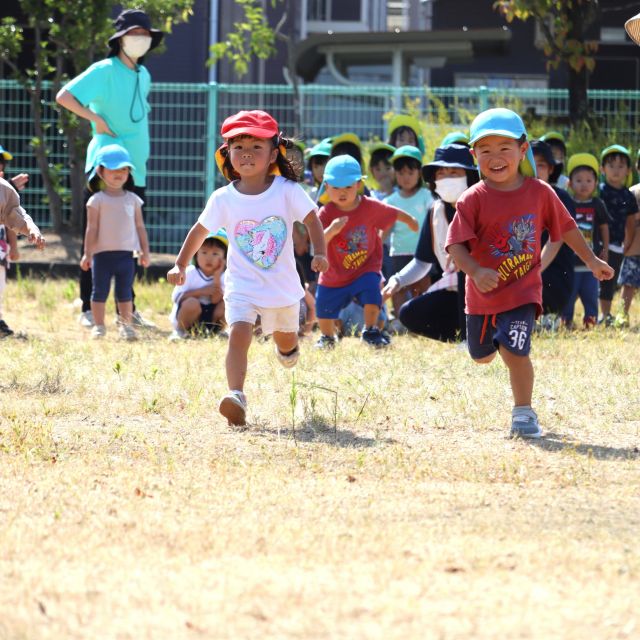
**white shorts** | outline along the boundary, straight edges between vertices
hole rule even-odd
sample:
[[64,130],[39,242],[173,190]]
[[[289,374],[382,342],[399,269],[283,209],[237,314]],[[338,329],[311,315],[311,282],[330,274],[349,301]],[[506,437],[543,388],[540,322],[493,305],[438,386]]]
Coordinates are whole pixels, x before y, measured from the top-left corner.
[[300,302],[285,307],[271,308],[260,307],[246,301],[231,300],[227,299],[225,303],[225,319],[230,328],[235,322],[247,322],[254,325],[259,315],[261,319],[261,327],[264,335],[270,335],[274,332],[297,333],[299,329]]

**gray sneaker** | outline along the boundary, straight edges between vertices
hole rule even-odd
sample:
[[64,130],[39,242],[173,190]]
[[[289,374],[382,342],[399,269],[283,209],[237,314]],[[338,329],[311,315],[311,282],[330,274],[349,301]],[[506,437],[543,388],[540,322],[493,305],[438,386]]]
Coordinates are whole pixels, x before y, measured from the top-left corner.
[[91,332],[91,338],[99,340],[106,336],[106,329],[105,325],[93,325]]
[[118,328],[120,338],[127,341],[134,341],[138,339],[138,335],[132,325],[128,324],[121,323]]
[[143,317],[140,312],[137,310],[132,313],[132,324],[137,327],[147,329],[153,329],[157,328],[155,324],[149,320]]
[[542,435],[542,431],[539,424],[537,415],[533,409],[529,408],[522,408],[518,407],[513,409],[512,414],[512,422],[510,434],[511,438],[524,438],[539,439]]
[[84,312],[81,312],[78,318],[78,321],[80,325],[86,328],[92,328],[95,324],[92,312],[93,311],[89,310]]
[[276,356],[281,365],[286,368],[291,368],[295,366],[299,358],[300,350],[298,345],[293,352],[286,355],[281,353],[277,345],[275,345]]
[[238,391],[231,391],[222,398],[219,404],[219,411],[227,420],[229,425],[236,426],[244,426],[246,423],[246,412],[247,406],[245,394]]

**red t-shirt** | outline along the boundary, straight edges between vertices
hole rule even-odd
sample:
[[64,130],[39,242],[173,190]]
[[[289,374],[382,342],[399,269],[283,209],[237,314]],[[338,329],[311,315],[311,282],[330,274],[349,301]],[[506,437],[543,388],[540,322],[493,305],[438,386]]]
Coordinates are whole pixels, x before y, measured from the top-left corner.
[[350,284],[363,274],[371,272],[380,273],[382,266],[383,252],[380,231],[385,231],[395,225],[399,209],[362,195],[359,205],[351,211],[344,212],[331,202],[320,209],[319,218],[325,230],[334,219],[347,216],[348,220],[344,227],[329,243],[327,249],[328,253],[329,269],[320,275],[318,284],[329,287],[341,287]]
[[466,278],[465,309],[467,314],[494,314],[513,309],[528,303],[535,303],[538,307],[538,315],[542,309],[542,284],[540,264],[541,244],[540,240],[543,230],[548,229],[551,241],[560,241],[565,233],[576,227],[575,222],[553,190],[548,184],[533,178],[526,178],[521,187],[512,191],[500,191],[489,187],[482,181],[468,189],[457,202],[456,213],[448,231],[446,248],[454,244],[465,244],[473,257],[481,267],[497,270],[499,277],[498,288],[486,293],[480,292],[470,277]]

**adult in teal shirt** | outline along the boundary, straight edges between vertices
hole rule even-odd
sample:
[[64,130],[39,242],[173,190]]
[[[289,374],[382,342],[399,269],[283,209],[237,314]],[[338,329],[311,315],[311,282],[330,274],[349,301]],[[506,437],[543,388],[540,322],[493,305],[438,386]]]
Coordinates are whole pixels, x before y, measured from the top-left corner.
[[[56,102],[75,114],[90,121],[93,135],[87,150],[85,171],[88,175],[94,167],[96,156],[102,147],[116,143],[121,145],[128,151],[134,166],[132,173],[136,193],[145,201],[146,165],[150,151],[148,114],[150,110],[148,99],[151,81],[150,73],[141,63],[144,55],[150,50],[158,46],[163,38],[163,32],[151,28],[150,20],[144,11],[133,9],[123,11],[114,22],[115,32],[108,40],[109,50],[108,57],[93,64],[63,87],[56,96]],[[80,323],[85,326],[93,326],[90,305],[92,281],[90,271],[81,271],[80,282],[80,292],[83,303]],[[144,323],[140,315],[135,313],[139,322]],[[86,228],[86,206],[84,224]]]

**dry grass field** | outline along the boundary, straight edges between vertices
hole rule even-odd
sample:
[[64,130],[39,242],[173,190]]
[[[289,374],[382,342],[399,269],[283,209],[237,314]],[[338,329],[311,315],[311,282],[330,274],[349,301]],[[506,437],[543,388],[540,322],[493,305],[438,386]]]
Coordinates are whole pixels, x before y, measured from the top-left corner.
[[251,426],[243,431],[228,427],[216,413],[217,400],[224,390],[224,340],[167,342],[170,287],[162,283],[137,286],[139,307],[161,327],[134,344],[119,343],[112,325],[106,341],[96,344],[75,322],[73,282],[25,280],[8,284],[5,305],[7,322],[28,337],[0,341],[0,639],[365,638],[522,638],[603,639],[640,638],[640,314],[636,308],[630,331],[604,330],[537,336],[533,350],[537,379],[534,402],[547,436],[536,443],[507,439],[511,401],[506,372],[498,361],[485,368],[474,366],[463,350],[413,337],[398,337],[388,351],[371,351],[349,337],[333,352],[315,352],[307,341],[295,376],[276,365],[271,344],[253,344],[247,388]]

